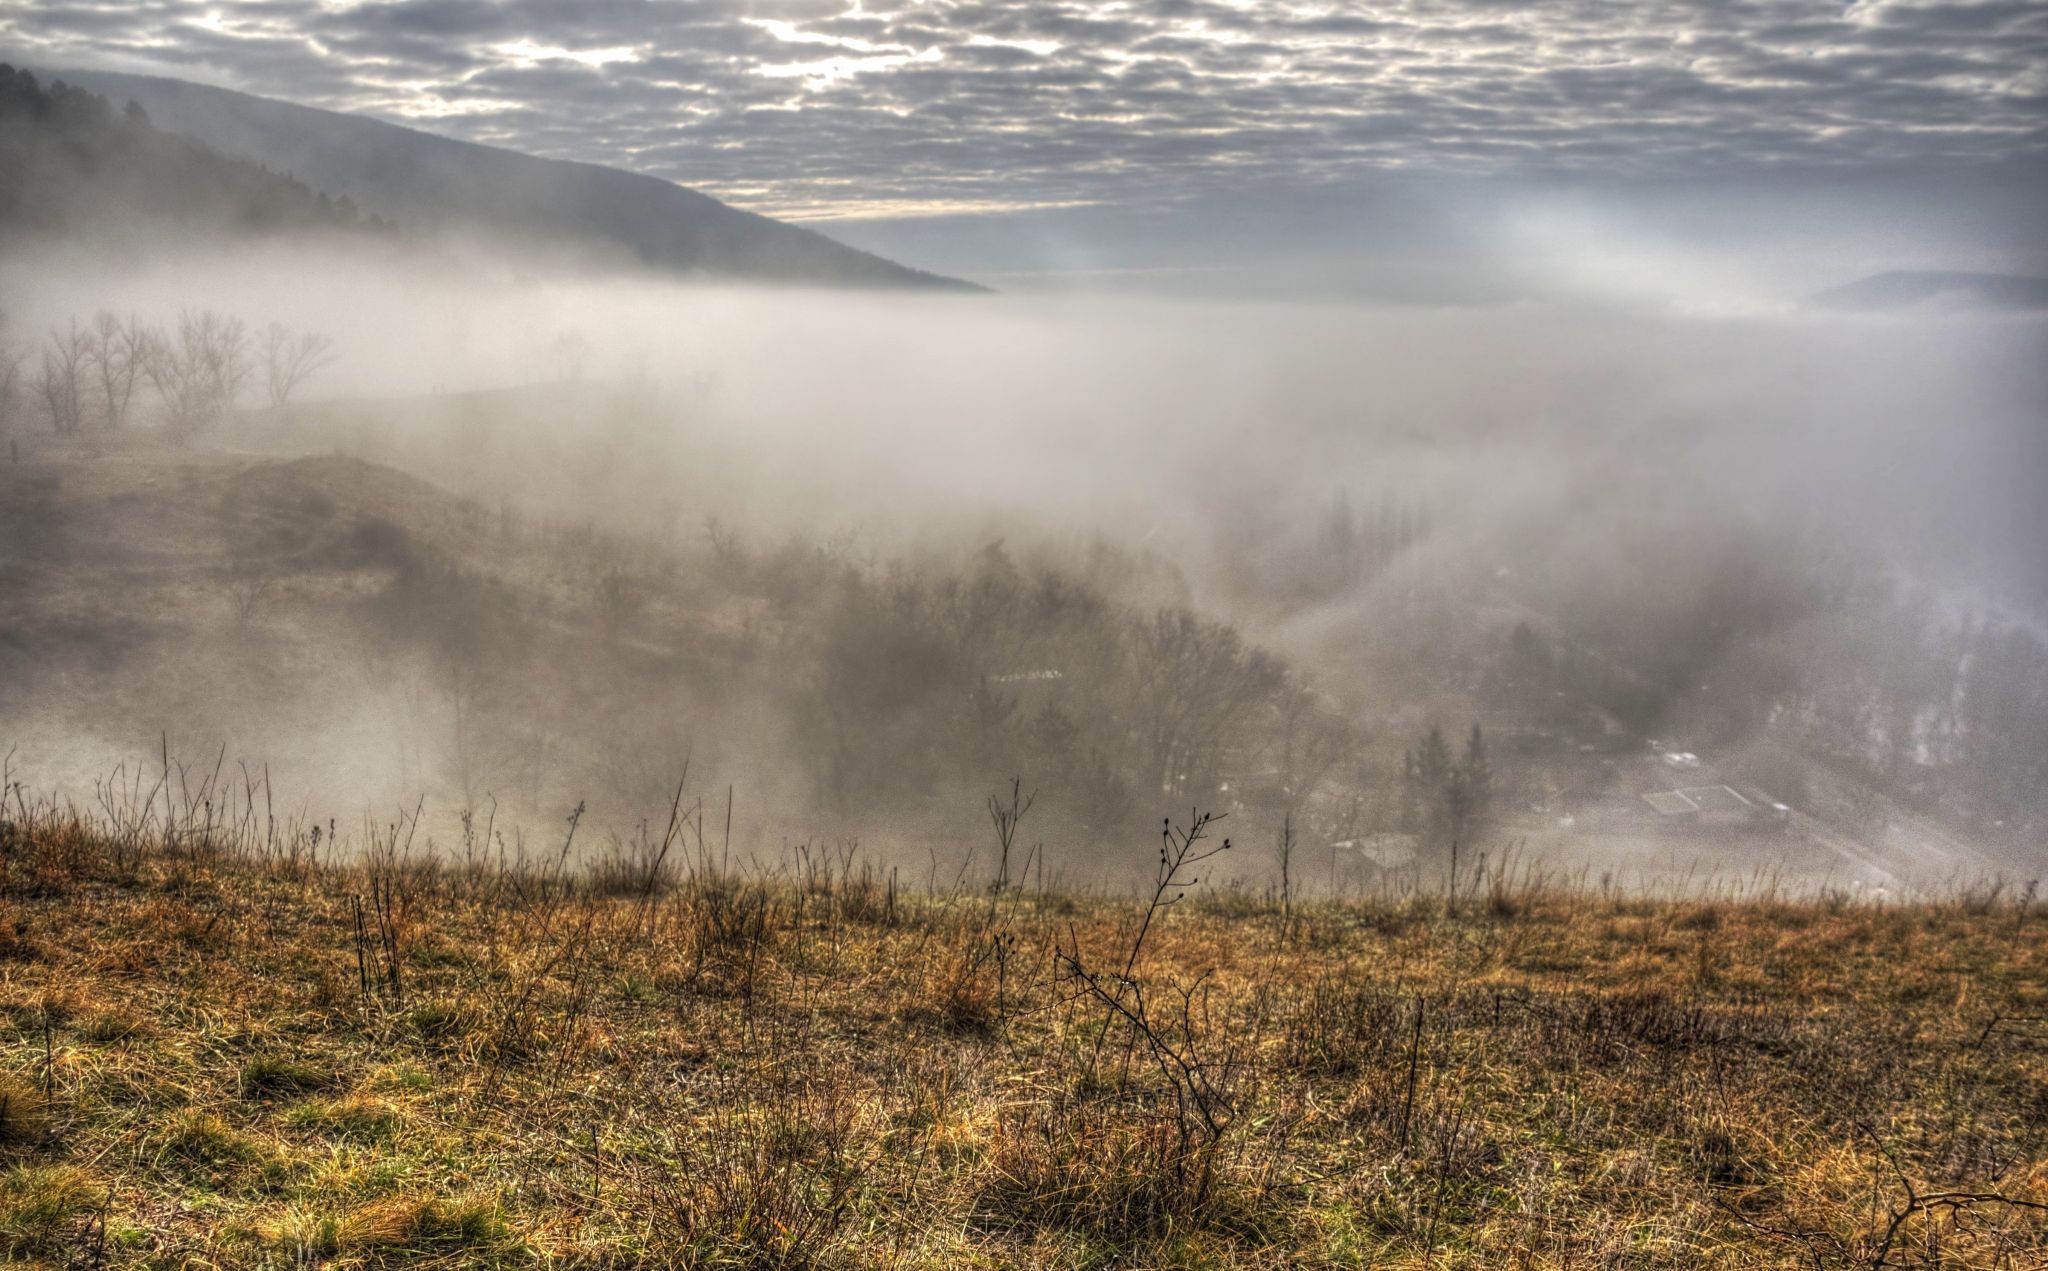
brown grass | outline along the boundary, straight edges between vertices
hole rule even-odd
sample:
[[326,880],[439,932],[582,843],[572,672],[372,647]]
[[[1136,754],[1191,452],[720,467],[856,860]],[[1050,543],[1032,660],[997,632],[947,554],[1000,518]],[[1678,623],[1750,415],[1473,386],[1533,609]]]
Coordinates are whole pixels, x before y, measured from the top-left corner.
[[649,889],[555,872],[460,871],[374,853],[355,867],[288,867],[225,836],[110,829],[44,810],[22,818],[0,878],[19,952],[0,972],[0,1256],[62,1265],[815,1266],[2029,1267],[2048,1237],[2048,915],[2027,892],[1875,905],[1841,897],[1661,900],[1529,884],[1449,908],[1439,898],[1294,906],[1291,919],[1242,896],[1164,904],[1091,897],[901,895],[855,865],[751,883],[681,872]]

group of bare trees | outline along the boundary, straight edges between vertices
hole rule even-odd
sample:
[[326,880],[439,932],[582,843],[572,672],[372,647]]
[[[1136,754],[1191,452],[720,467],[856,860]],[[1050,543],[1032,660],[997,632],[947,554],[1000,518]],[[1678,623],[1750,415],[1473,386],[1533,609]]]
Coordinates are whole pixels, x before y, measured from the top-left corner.
[[955,567],[869,573],[820,563],[811,578],[781,577],[763,561],[739,587],[792,596],[787,609],[804,635],[764,664],[806,668],[791,704],[802,758],[825,801],[850,809],[944,800],[948,789],[1018,772],[1032,779],[1056,813],[1100,829],[1158,805],[1220,799],[1295,819],[1297,829],[1340,768],[1348,779],[1363,756],[1357,730],[1345,709],[1234,628],[1175,606],[1137,608],[1063,572],[1056,558],[1021,565],[998,545]]
[[240,321],[208,311],[180,313],[174,328],[151,337],[145,372],[162,405],[168,425],[181,432],[194,431],[221,418],[235,403],[252,367],[247,331]]
[[259,381],[268,407],[281,414],[302,384],[334,359],[334,341],[322,333],[294,330],[274,321],[254,338],[241,319],[209,310],[185,310],[167,325],[101,311],[83,325],[75,317],[27,347],[16,347],[0,328],[0,426],[13,423],[21,398],[60,436],[92,429],[119,430],[130,423],[139,386],[152,389],[165,426],[186,436],[222,420],[235,408],[252,381]]

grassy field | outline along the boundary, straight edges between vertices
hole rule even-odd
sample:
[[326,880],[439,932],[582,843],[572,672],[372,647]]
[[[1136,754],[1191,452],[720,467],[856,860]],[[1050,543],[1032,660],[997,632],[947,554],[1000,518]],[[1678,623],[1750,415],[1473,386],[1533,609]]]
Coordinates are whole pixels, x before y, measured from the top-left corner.
[[55,1266],[735,1266],[2041,1267],[2048,1230],[2048,910],[2029,888],[1878,905],[1837,896],[1649,899],[1478,875],[1452,894],[1295,906],[1198,884],[1225,825],[1167,837],[1158,896],[1058,896],[1013,888],[913,894],[851,851],[805,851],[777,878],[717,869],[717,838],[683,824],[570,869],[566,847],[511,861],[484,828],[429,866],[399,825],[330,857],[331,831],[273,830],[244,795],[133,799],[91,816],[37,806],[14,789],[0,855],[0,1257]]

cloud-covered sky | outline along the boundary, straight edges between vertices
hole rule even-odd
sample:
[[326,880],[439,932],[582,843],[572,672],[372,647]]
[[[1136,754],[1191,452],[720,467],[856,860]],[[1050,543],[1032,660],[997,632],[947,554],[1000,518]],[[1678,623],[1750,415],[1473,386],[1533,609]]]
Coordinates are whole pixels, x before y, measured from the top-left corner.
[[1950,180],[2048,167],[2048,3],[2034,0],[1410,0],[1376,4],[1299,0],[1,0],[0,53],[40,66],[93,66],[176,75],[557,157],[608,163],[675,179],[755,210],[809,221],[1099,207],[1164,211],[1247,198],[1307,207],[1389,179],[1714,186],[1777,181]]

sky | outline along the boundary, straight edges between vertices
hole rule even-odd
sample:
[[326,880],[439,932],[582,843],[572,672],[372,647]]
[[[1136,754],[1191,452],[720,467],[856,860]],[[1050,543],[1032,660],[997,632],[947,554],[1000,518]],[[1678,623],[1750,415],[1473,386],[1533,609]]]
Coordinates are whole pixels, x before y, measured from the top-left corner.
[[265,0],[0,0],[0,54],[39,67],[87,67],[172,75],[524,150],[645,171],[924,265],[980,274],[1198,275],[1248,266],[1342,278],[1349,267],[1398,292],[1404,275],[1477,253],[1567,271],[1681,268],[1766,275],[1804,265],[1817,283],[1874,266],[2042,269],[2048,162],[2048,5],[2038,0],[1577,0],[1399,0],[1385,5],[1292,0],[874,0]]

